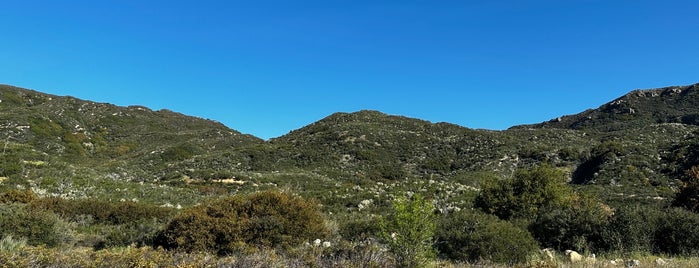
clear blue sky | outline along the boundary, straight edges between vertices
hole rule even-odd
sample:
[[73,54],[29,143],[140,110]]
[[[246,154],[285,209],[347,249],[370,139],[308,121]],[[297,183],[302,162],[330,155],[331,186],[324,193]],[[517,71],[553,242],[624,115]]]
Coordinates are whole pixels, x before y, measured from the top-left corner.
[[0,82],[50,93],[121,105],[144,105],[154,109],[167,109],[218,121],[236,130],[267,139],[282,135],[338,111],[349,112],[368,108],[437,122],[444,121],[472,128],[503,129],[513,125],[538,122],[594,108],[633,89],[699,83],[699,1],[595,0],[525,0],[395,1],[366,0],[220,1],[132,0],[68,1],[4,0],[0,2]]

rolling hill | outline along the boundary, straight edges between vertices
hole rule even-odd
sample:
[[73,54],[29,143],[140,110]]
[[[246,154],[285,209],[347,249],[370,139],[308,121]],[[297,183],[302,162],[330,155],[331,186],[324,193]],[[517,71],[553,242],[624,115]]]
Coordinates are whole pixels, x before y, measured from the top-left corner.
[[[377,196],[381,199],[391,199],[381,188],[420,189],[437,194],[445,188],[477,189],[482,181],[510,177],[516,169],[544,162],[566,171],[571,182],[581,190],[592,192],[611,202],[639,202],[665,204],[682,178],[683,171],[696,164],[697,150],[695,141],[699,127],[699,102],[697,85],[647,90],[636,90],[597,108],[538,124],[517,126],[504,131],[475,130],[448,123],[436,123],[373,111],[333,114],[319,121],[269,141],[242,134],[214,121],[184,115],[166,110],[155,111],[139,106],[123,107],[46,94],[10,86],[0,86],[0,134],[4,138],[3,161],[0,169],[1,187],[7,189],[19,187],[30,188],[41,194],[76,198],[94,196],[115,199],[137,199],[155,203],[173,202],[179,197],[184,204],[191,204],[207,195],[255,190],[261,187],[289,187],[340,207],[355,203],[364,196]],[[445,203],[462,201],[457,192],[442,197]],[[360,193],[351,192],[354,186],[360,186]]]

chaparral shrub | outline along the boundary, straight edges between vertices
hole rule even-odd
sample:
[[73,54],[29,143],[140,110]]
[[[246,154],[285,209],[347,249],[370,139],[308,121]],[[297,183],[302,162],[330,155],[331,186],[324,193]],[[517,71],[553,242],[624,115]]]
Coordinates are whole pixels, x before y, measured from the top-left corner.
[[38,199],[37,195],[33,191],[29,190],[23,190],[13,189],[0,194],[0,203],[30,203]]
[[32,245],[43,245],[51,247],[57,246],[66,241],[69,237],[69,230],[66,223],[61,220],[58,216],[50,212],[30,209],[26,204],[15,203],[11,204],[0,204],[0,237],[10,236],[19,239],[26,239],[27,244]]
[[228,254],[249,247],[285,247],[298,245],[304,242],[325,237],[328,233],[323,217],[317,204],[287,192],[267,191],[255,193],[247,196],[232,196],[211,200],[200,205],[186,209],[172,220],[156,240],[156,244],[169,249],[175,249],[191,252],[214,252],[220,255]]
[[573,190],[566,183],[565,176],[562,171],[548,165],[544,164],[528,170],[524,169],[518,170],[513,178],[502,180],[484,185],[475,201],[475,206],[490,214],[493,214],[504,220],[508,220],[516,218],[531,219],[536,216],[541,207],[567,205]]
[[482,260],[487,260],[495,262],[512,264],[525,262],[538,248],[537,243],[529,232],[516,226],[509,222],[501,220],[494,216],[475,211],[463,210],[445,216],[440,222],[436,234],[436,244],[440,254],[445,258],[458,261],[476,262]]

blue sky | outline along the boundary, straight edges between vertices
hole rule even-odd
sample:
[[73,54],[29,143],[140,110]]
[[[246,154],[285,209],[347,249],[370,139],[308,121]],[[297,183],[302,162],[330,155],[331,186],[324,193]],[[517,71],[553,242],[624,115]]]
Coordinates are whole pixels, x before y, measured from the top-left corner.
[[438,122],[445,121],[472,128],[503,129],[518,124],[535,123],[593,108],[635,89],[699,83],[699,1],[532,0],[390,1],[339,0],[249,1],[147,1],[143,0],[63,1],[5,0],[0,3],[0,82],[50,93],[121,105],[144,105],[154,109],[168,109],[221,122],[234,129],[266,139],[282,135],[334,113],[370,109]]

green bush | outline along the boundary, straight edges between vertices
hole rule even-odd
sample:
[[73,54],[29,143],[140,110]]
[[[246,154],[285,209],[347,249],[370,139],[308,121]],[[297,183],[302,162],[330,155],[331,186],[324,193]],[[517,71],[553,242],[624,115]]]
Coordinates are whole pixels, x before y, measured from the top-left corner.
[[539,208],[550,206],[552,207],[566,205],[570,202],[569,197],[572,196],[572,190],[566,183],[565,176],[563,172],[547,165],[541,165],[529,170],[520,169],[516,173],[513,179],[501,180],[494,183],[485,183],[475,201],[475,206],[490,214],[493,214],[504,220],[508,220],[516,218],[531,219],[537,215]]
[[267,191],[244,196],[230,196],[225,198],[211,200],[200,205],[185,210],[174,218],[156,240],[156,244],[169,249],[177,249],[192,252],[201,252],[206,251],[215,252],[220,255],[225,255],[249,246],[266,247],[285,247],[298,245],[305,242],[324,237],[329,233],[317,204],[286,192]]
[[381,230],[381,227],[374,218],[370,217],[367,215],[360,215],[354,219],[350,216],[342,219],[342,222],[340,222],[339,231],[340,236],[345,239],[351,241],[361,241],[369,237],[374,237],[380,234]]
[[575,250],[581,252],[595,252],[600,248],[604,248],[603,233],[608,223],[611,212],[605,209],[607,207],[593,198],[584,196],[580,197],[575,196],[573,203],[568,206],[551,206],[540,209],[536,219],[532,222],[528,228],[532,234],[539,242],[543,247],[554,248],[560,251],[569,250]]
[[103,227],[93,245],[89,245],[96,249],[100,249],[114,247],[123,247],[133,245],[141,246],[152,245],[154,244],[154,240],[163,225],[159,220],[141,220],[140,221],[117,225],[108,225]]
[[660,218],[658,222],[658,226],[654,236],[655,242],[655,246],[658,252],[667,254],[687,256],[699,254],[699,215],[683,209],[676,208],[668,210],[667,214]]
[[441,220],[436,234],[437,248],[442,256],[448,259],[459,261],[475,262],[483,260],[489,260],[495,262],[512,264],[525,262],[539,248],[535,239],[526,231],[506,221],[501,220],[494,216],[475,211],[462,210],[448,215]]
[[163,152],[161,156],[162,160],[167,161],[178,161],[188,159],[202,152],[202,149],[195,145],[186,143],[184,144],[180,144],[176,146],[168,148]]
[[429,200],[425,200],[422,196],[415,194],[410,198],[400,197],[395,200],[392,205],[393,209],[386,220],[381,221],[382,236],[384,241],[388,244],[389,250],[395,255],[398,266],[403,267],[422,267],[429,263],[434,257],[435,253],[433,248],[434,238],[433,238],[436,227],[433,204]]
[[0,204],[0,236],[4,237],[9,236],[21,239],[26,239],[29,245],[43,245],[51,247],[57,246],[64,242],[68,239],[68,230],[67,226],[58,216],[53,213],[39,210],[32,210],[25,204],[14,203],[12,204]]
[[136,222],[141,220],[160,219],[166,220],[170,218],[175,209],[127,201],[128,202],[115,202],[103,200],[92,199],[70,200],[54,197],[38,199],[32,203],[32,206],[39,209],[48,210],[68,219],[73,220],[81,216],[90,215],[94,219],[95,223],[117,225]]
[[625,253],[632,252],[655,252],[655,234],[659,221],[666,213],[655,208],[636,206],[632,207],[623,207],[616,209],[614,215],[610,218],[609,222],[604,231],[604,236],[603,250],[609,252],[621,252]]

